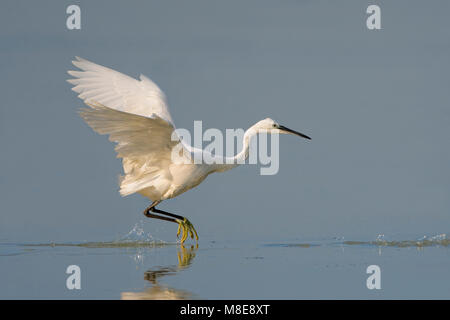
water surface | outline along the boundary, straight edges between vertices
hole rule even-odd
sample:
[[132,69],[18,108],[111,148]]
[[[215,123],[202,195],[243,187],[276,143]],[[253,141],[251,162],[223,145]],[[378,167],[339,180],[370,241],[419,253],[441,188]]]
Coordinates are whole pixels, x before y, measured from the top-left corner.
[[[220,242],[204,239],[197,245],[190,243],[183,245],[151,239],[124,238],[109,242],[47,243],[1,243],[0,248],[1,281],[0,298],[7,299],[17,298],[110,299],[337,299],[347,298],[362,299],[450,298],[450,281],[447,275],[450,268],[450,242],[444,234],[410,240],[386,240],[383,236],[367,241],[349,240],[333,238],[313,241],[255,242],[251,241],[232,241]],[[74,264],[81,268],[81,290],[70,290],[66,289],[66,267]],[[381,268],[381,290],[370,290],[366,288],[367,266],[376,264]]]

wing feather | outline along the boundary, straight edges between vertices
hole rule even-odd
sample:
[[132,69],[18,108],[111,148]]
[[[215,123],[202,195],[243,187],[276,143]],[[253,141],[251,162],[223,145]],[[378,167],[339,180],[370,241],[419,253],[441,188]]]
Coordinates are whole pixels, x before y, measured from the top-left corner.
[[117,143],[115,149],[119,158],[130,157],[145,157],[157,160],[170,159],[172,148],[180,142],[179,138],[175,134],[172,141],[172,135],[174,128],[170,123],[156,115],[149,118],[134,114],[116,110],[105,106],[95,101],[85,101],[90,108],[82,108],[79,113],[82,118],[98,133],[104,135],[109,135],[109,140]]
[[80,115],[93,130],[102,135],[109,135],[109,140],[117,143],[115,150],[119,158],[123,158],[125,172],[125,176],[120,178],[120,192],[122,196],[125,196],[154,185],[159,178],[163,177],[165,178],[170,177],[169,167],[172,161],[172,148],[180,142],[178,135],[172,135],[174,131],[174,127],[167,121],[154,114],[151,118],[112,109],[107,107],[94,101],[84,101],[91,108],[83,108],[79,111]]
[[76,56],[76,60],[72,61],[73,65],[82,71],[68,71],[69,74],[75,78],[66,80],[75,86],[71,89],[78,93],[80,98],[84,100],[92,100],[97,102],[110,108],[147,117],[151,117],[154,114],[172,124],[173,126],[173,121],[170,114],[165,95],[159,87],[152,81],[143,75],[140,75],[140,81],[112,69],[102,66]]
[[[153,81],[143,75],[138,80],[111,69],[96,64],[76,56],[76,60],[71,62],[82,71],[67,71],[73,78],[66,81],[75,86],[71,89],[91,108],[84,108],[79,111],[80,115],[97,133],[109,136],[109,140],[116,143],[115,149],[118,157],[123,159],[125,175],[120,178],[120,193],[124,196],[137,192],[145,188],[151,187],[161,193],[170,185],[171,175],[169,170],[172,160],[172,150],[180,142],[180,138],[174,133],[175,128],[167,104],[165,95]],[[182,142],[182,146],[186,149],[186,147]]]

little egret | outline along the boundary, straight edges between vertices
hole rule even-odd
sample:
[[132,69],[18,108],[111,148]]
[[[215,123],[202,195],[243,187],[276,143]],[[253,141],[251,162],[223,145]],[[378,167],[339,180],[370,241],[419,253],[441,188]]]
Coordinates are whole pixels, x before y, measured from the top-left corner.
[[211,173],[228,171],[242,163],[249,157],[249,143],[252,136],[262,132],[292,134],[308,139],[310,137],[280,125],[270,118],[259,121],[245,132],[242,151],[221,164],[196,163],[190,159],[186,162],[177,163],[172,160],[172,149],[181,142],[188,154],[204,154],[206,151],[189,146],[177,137],[173,123],[164,94],[156,84],[144,75],[140,75],[140,81],[116,71],[81,58],[78,57],[71,63],[82,71],[67,71],[73,78],[66,81],[74,85],[73,89],[89,108],[80,109],[80,115],[97,133],[109,135],[109,140],[117,143],[115,149],[118,157],[122,159],[124,175],[120,177],[120,193],[123,197],[137,192],[153,201],[144,211],[145,216],[172,222],[178,224],[177,238],[181,234],[181,244],[190,236],[198,241],[198,235],[192,223],[185,217],[157,209],[156,206],[164,200],[173,198],[197,186]]

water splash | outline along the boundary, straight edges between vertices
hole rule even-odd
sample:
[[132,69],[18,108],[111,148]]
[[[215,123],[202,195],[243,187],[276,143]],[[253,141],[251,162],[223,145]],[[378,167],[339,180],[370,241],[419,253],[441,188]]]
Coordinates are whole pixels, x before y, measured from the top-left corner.
[[[97,242],[68,243],[38,243],[34,244],[30,243],[25,245],[29,247],[38,246],[48,246],[55,247],[72,246],[76,247],[97,248],[149,248],[162,247],[168,245],[172,245],[175,243],[170,243],[153,237],[150,233],[146,233],[143,226],[144,225],[143,220],[141,220],[134,225],[130,231],[123,236],[111,241]],[[142,260],[142,257],[137,256],[136,259],[138,261]]]
[[432,236],[424,236],[416,240],[387,240],[384,234],[378,234],[375,240],[368,241],[362,240],[344,240],[344,237],[333,237],[333,242],[325,241],[313,243],[273,243],[265,244],[262,246],[273,247],[289,247],[306,248],[326,246],[340,246],[343,248],[347,246],[355,246],[376,247],[380,248],[385,247],[396,247],[400,248],[413,247],[421,248],[428,247],[450,247],[450,238],[447,238],[446,234],[440,234]]
[[381,247],[417,247],[419,248],[435,246],[441,246],[446,247],[450,246],[450,239],[446,238],[446,234],[440,234],[433,236],[424,236],[416,240],[386,240],[384,234],[379,234],[375,241],[344,241],[344,244],[349,245],[375,245]]
[[432,236],[430,239],[430,240],[435,241],[443,241],[447,239],[446,236],[446,234],[440,234],[438,235]]
[[135,224],[131,230],[124,236],[115,241],[120,242],[154,242],[156,241],[153,236],[149,233],[146,233],[143,226],[143,220],[140,220],[139,222]]

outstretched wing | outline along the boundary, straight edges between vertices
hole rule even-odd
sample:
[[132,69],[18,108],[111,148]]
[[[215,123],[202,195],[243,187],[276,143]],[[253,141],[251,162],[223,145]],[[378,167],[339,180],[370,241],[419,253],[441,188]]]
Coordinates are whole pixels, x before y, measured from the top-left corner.
[[128,195],[150,186],[154,186],[170,179],[169,167],[172,162],[172,155],[173,149],[180,141],[179,137],[175,133],[173,125],[165,120],[156,115],[148,117],[112,109],[94,101],[84,101],[91,108],[81,108],[80,115],[97,133],[109,135],[109,140],[117,143],[115,149],[119,157],[123,159],[124,168],[126,175],[122,179],[120,185],[120,193],[124,196]]
[[144,157],[154,161],[170,159],[172,150],[180,141],[174,130],[175,130],[172,124],[156,115],[150,118],[135,114],[116,110],[105,106],[95,101],[84,101],[90,108],[82,108],[79,113],[82,118],[99,134],[105,134],[109,135],[109,140],[117,143],[115,150],[120,158],[128,158]]
[[[71,89],[79,94],[79,97],[91,108],[85,108],[80,111],[81,116],[97,133],[109,135],[110,140],[117,143],[115,149],[119,157],[123,159],[125,175],[120,182],[120,193],[125,196],[151,186],[157,187],[170,182],[170,176],[169,167],[172,161],[172,149],[181,141],[174,131],[175,129],[168,107],[165,96],[156,84],[141,74],[140,81],[116,71],[96,64],[76,56],[76,60],[71,62],[82,71],[67,71],[74,78],[67,81],[75,86]],[[186,153],[182,152],[180,156],[184,157]]]
[[75,86],[71,89],[79,94],[78,97],[85,101],[95,101],[109,108],[134,114],[146,117],[150,117],[154,114],[170,123],[174,126],[167,104],[165,95],[155,83],[143,75],[140,75],[140,81],[119,72],[78,57],[71,63],[83,71],[67,71],[74,79],[66,80]]

